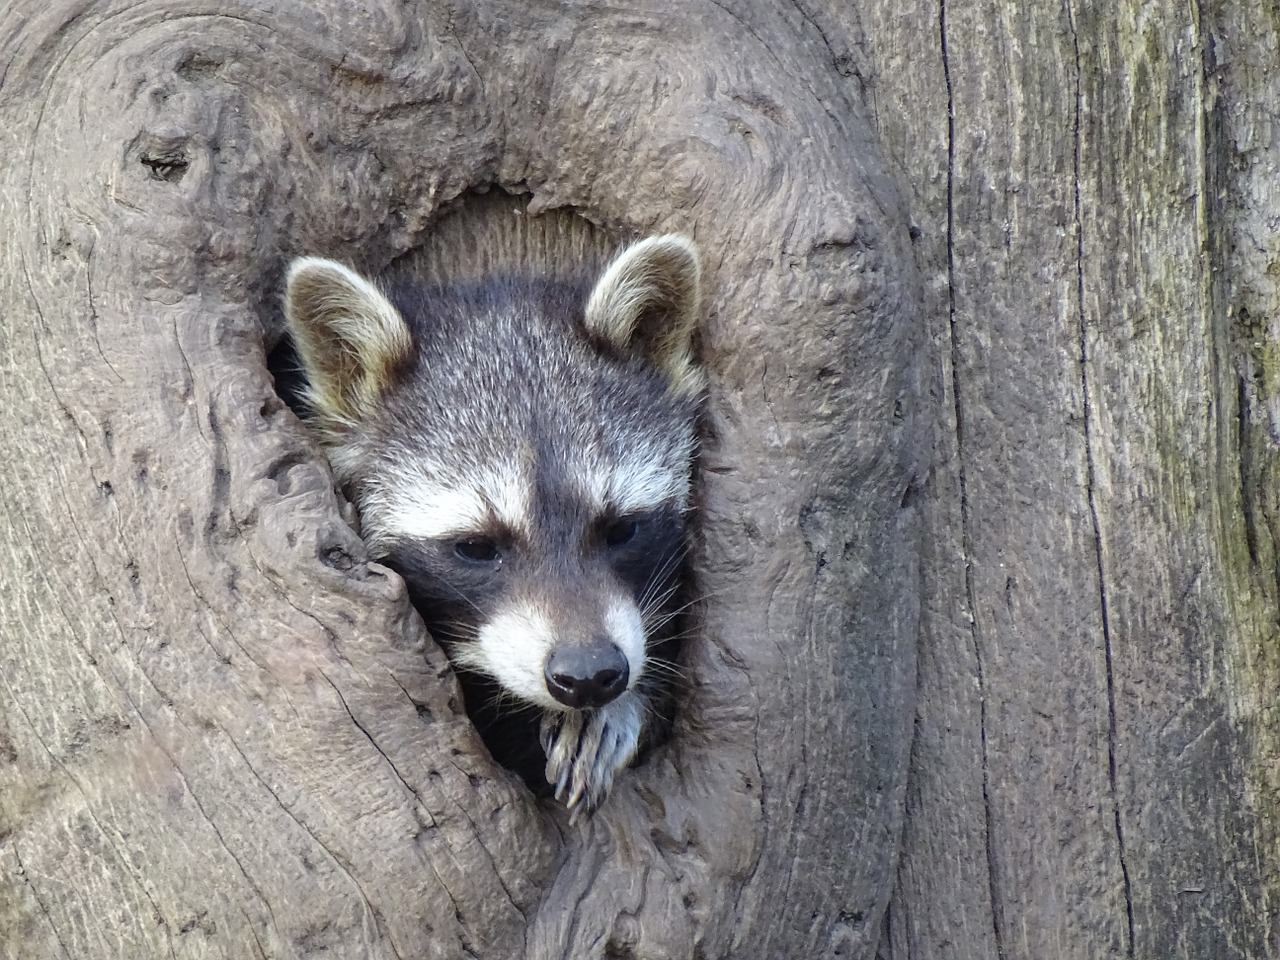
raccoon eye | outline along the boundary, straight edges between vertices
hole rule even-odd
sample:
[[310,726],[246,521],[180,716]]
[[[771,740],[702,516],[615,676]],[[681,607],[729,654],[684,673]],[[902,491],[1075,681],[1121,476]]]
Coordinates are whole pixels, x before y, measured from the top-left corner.
[[611,521],[604,527],[604,539],[606,546],[615,547],[621,546],[633,540],[638,531],[640,523],[637,518],[629,517]]
[[460,558],[475,563],[492,563],[500,558],[500,551],[496,542],[492,539],[484,537],[471,537],[454,542],[454,551]]

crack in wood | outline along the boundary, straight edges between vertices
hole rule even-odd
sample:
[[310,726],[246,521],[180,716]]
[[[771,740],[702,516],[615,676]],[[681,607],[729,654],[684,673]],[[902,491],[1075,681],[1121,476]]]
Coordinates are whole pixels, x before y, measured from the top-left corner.
[[976,617],[976,597],[971,562],[971,525],[965,466],[964,421],[959,369],[961,361],[956,311],[956,285],[954,247],[955,227],[954,182],[955,160],[955,106],[947,39],[947,0],[939,0],[939,28],[940,52],[947,97],[946,242],[947,266],[947,307],[950,339],[951,383],[955,431],[957,480],[959,489],[962,562],[964,571],[966,610],[974,658],[979,708],[979,734],[982,764],[983,837],[987,864],[988,894],[991,906],[991,922],[997,960],[1003,960],[1005,955],[998,905],[1001,901],[997,887],[996,858],[992,822],[987,734],[987,688]]
[[1127,929],[1126,957],[1135,957],[1135,924],[1131,881],[1118,786],[1116,753],[1117,737],[1116,695],[1109,604],[1105,572],[1103,537],[1097,501],[1097,484],[1091,424],[1094,412],[1090,397],[1087,321],[1084,303],[1084,254],[1080,159],[1082,100],[1079,36],[1073,6],[1068,2],[1066,9],[1074,56],[1072,136],[1072,166],[1076,268],[1076,287],[1080,374],[1083,410],[1083,430],[1086,465],[1086,493],[1095,547],[1099,610],[1104,644],[1108,726],[1107,746],[1108,768],[1108,788],[1112,805],[1118,858],[1122,876]]
[[[349,880],[380,934],[385,934],[387,944],[398,960],[404,960],[392,939],[384,918],[374,905],[363,885],[352,869],[346,858],[330,847],[284,800],[259,772],[229,730],[216,722],[212,725],[225,737],[230,746],[240,757],[245,767],[286,816],[296,824],[327,856],[340,874]],[[442,887],[448,894],[448,889],[442,883]]]

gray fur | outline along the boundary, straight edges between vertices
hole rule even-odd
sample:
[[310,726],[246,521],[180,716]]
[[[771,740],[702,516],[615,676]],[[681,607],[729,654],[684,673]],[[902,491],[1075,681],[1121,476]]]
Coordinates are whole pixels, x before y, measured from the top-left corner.
[[[338,478],[358,507],[371,554],[398,569],[457,666],[496,681],[506,693],[543,711],[529,732],[545,753],[545,777],[572,811],[594,808],[643,743],[656,678],[648,654],[670,619],[673,590],[682,555],[701,374],[691,362],[690,342],[698,310],[698,262],[692,242],[674,235],[644,240],[605,265],[599,238],[580,221],[559,213],[538,224],[511,202],[496,201],[482,217],[454,218],[422,254],[387,272],[376,288],[361,281],[325,297],[326,312],[313,309],[300,294],[316,270],[341,279],[344,268],[308,257],[290,270],[285,313],[295,340],[312,346],[300,355],[309,381],[310,417]],[[626,693],[594,710],[565,709],[545,688],[543,666],[553,646],[590,643],[600,636],[623,652],[631,669]],[[465,558],[476,543],[500,552],[498,560]],[[387,333],[388,305],[403,326]],[[331,317],[333,306],[350,311],[348,321]],[[357,395],[359,404],[331,401]]]

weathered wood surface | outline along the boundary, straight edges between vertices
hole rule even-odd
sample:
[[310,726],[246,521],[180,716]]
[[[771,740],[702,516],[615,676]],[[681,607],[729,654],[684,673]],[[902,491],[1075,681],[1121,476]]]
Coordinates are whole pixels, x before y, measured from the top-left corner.
[[1252,4],[944,4],[864,4],[861,21],[832,22],[826,35],[848,45],[889,156],[911,199],[936,361],[931,387],[944,412],[927,495],[919,704],[902,864],[881,955],[901,958],[1266,958],[1280,956],[1277,868],[1277,653],[1278,327],[1277,32],[1275,19]]
[[[606,11],[591,7],[246,6],[17,3],[3,16],[0,98],[3,324],[0,826],[0,942],[9,956],[869,956],[892,874],[897,881],[879,949],[884,958],[1260,958],[1280,955],[1276,813],[1280,383],[1277,269],[1277,26],[1250,7],[844,3]],[[376,266],[420,239],[442,202],[481,182],[529,190],[545,206],[571,205],[617,233],[686,228],[711,252],[714,293],[704,350],[715,383],[699,584],[711,596],[689,666],[697,687],[671,747],[632,777],[587,834],[572,833],[488,764],[453,701],[445,666],[387,577],[365,568],[305,436],[271,398],[260,360],[282,262],[295,251],[323,252]],[[894,871],[915,615],[909,511],[898,510],[912,460],[892,407],[909,375],[916,299],[901,234],[909,217],[922,276],[929,387],[939,413],[924,511],[918,700],[901,867]],[[909,201],[904,215],[882,181],[876,134]]]
[[[904,214],[854,88],[833,62],[820,25],[773,5],[478,3],[11,0],[0,15],[0,570],[0,951],[10,957],[852,957],[873,953],[895,873],[912,718],[918,609],[913,382],[922,325]],[[275,304],[283,265],[295,253],[331,254],[374,270],[421,240],[443,203],[486,183],[532,194],[535,208],[572,207],[620,237],[662,228],[691,231],[707,253],[711,298],[702,350],[714,385],[702,473],[701,626],[687,658],[692,690],[670,746],[628,776],[589,827],[574,830],[487,759],[458,703],[451,677],[392,576],[366,564],[314,446],[272,392],[263,351],[280,326]]]

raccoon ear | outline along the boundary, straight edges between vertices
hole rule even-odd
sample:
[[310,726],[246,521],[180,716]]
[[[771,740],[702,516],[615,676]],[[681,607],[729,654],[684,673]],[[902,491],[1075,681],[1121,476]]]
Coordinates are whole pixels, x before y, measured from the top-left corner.
[[307,397],[319,415],[339,418],[353,416],[368,408],[391,379],[395,367],[407,359],[412,347],[409,331],[400,313],[375,285],[340,263],[322,258],[306,257],[294,260],[287,273],[284,303],[287,324],[309,383]]
[[665,373],[675,394],[690,397],[698,395],[704,387],[704,376],[692,360],[692,342],[700,310],[700,265],[696,245],[688,238],[675,233],[648,238],[624,249],[611,263],[597,283],[587,303],[585,318],[587,329],[622,350],[638,350]]

